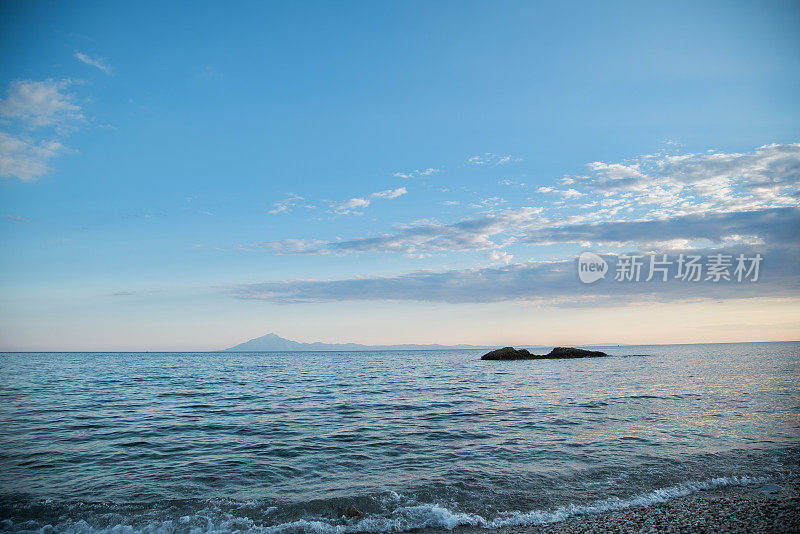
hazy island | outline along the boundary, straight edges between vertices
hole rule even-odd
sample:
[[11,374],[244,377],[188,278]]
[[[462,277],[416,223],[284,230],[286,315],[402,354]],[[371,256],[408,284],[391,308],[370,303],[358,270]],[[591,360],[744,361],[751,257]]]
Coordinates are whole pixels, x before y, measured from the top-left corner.
[[555,347],[550,353],[543,355],[532,354],[526,349],[521,349],[517,350],[512,347],[505,347],[500,349],[494,350],[482,356],[480,360],[514,360],[547,359],[579,358],[592,357],[603,357],[608,355],[604,352],[581,349],[569,347]]
[[273,333],[271,333],[223,350],[229,352],[289,351],[372,351],[395,350],[470,350],[475,349],[488,350],[492,346],[476,345],[405,344],[395,345],[369,345],[354,343],[327,343],[317,342],[305,343],[283,338]]

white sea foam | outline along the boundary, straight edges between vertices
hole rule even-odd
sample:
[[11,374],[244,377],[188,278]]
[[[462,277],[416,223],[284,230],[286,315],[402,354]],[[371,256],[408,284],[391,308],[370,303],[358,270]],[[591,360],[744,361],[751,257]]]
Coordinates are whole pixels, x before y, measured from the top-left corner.
[[576,515],[596,514],[639,506],[649,506],[685,496],[700,491],[709,490],[726,486],[739,486],[765,483],[768,478],[740,477],[719,477],[704,481],[691,481],[622,499],[614,497],[598,501],[585,505],[570,505],[558,508],[552,511],[536,511],[524,513],[517,512],[511,513],[504,517],[499,517],[481,526],[492,528],[515,526],[545,524],[561,521]]
[[[757,477],[720,477],[701,481],[691,481],[624,498],[614,497],[585,504],[568,505],[549,510],[541,510],[504,512],[493,518],[487,518],[476,514],[454,511],[437,504],[410,504],[396,508],[389,515],[374,515],[337,524],[324,519],[304,519],[271,526],[260,525],[246,517],[234,517],[228,514],[215,518],[205,510],[193,515],[181,517],[178,521],[156,521],[143,525],[119,524],[105,528],[95,528],[84,520],[26,530],[44,533],[57,531],[72,534],[94,534],[98,533],[129,534],[162,534],[180,532],[199,533],[258,532],[268,534],[312,533],[317,534],[343,534],[359,532],[400,532],[426,528],[451,530],[460,526],[470,526],[491,529],[506,527],[551,524],[579,515],[596,514],[639,506],[649,506],[689,495],[696,492],[729,486],[742,486],[767,483],[772,479]],[[18,530],[19,525],[4,525],[9,530]],[[403,497],[395,493],[393,497],[399,500]]]

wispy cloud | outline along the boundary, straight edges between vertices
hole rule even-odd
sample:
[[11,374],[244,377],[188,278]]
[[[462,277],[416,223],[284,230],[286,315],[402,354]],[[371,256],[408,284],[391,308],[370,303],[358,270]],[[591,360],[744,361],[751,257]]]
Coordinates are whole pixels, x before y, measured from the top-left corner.
[[563,196],[565,198],[576,198],[581,197],[586,195],[586,193],[580,192],[573,188],[566,189],[566,190],[548,186],[542,186],[536,189],[538,193],[549,194],[555,194]]
[[546,227],[528,230],[521,241],[531,244],[573,243],[589,247],[598,245],[633,246],[644,248],[659,246],[669,242],[704,242],[718,245],[745,237],[773,245],[798,243],[800,235],[797,231],[800,226],[800,209],[791,207],[745,212],[727,212],[703,214],[693,214],[667,219],[632,221],[619,221]]
[[108,64],[106,60],[99,58],[92,58],[92,57],[80,52],[75,52],[74,57],[83,63],[94,67],[109,75],[113,75],[113,72],[111,68]]
[[404,186],[400,188],[392,189],[373,193],[364,197],[357,197],[342,201],[333,201],[329,203],[336,214],[362,214],[357,210],[368,207],[374,199],[393,199],[407,194],[407,190]]
[[471,207],[485,210],[490,213],[496,211],[497,208],[508,203],[506,199],[499,197],[495,196],[481,199],[471,205]]
[[291,193],[284,199],[273,204],[273,209],[269,210],[269,213],[272,214],[287,213],[300,202],[304,200],[304,198],[295,194]]
[[437,168],[428,168],[421,170],[405,171],[403,172],[399,171],[394,173],[393,176],[400,178],[412,178],[420,176],[428,176],[439,172],[441,170]]
[[0,177],[7,178],[17,178],[23,181],[30,181],[43,175],[50,170],[48,161],[64,152],[65,148],[60,142],[53,140],[33,140],[28,137],[17,138],[0,131]]
[[0,116],[20,121],[30,128],[39,128],[49,126],[59,126],[69,121],[83,118],[80,107],[73,102],[73,97],[65,91],[71,82],[67,80],[56,81],[52,80],[39,81],[24,80],[14,81],[9,84],[7,99],[0,101]]
[[508,210],[495,216],[467,220],[449,225],[431,223],[407,226],[396,233],[345,241],[323,242],[319,241],[289,240],[268,243],[277,252],[287,254],[336,254],[374,252],[416,254],[421,252],[495,249],[515,242],[533,245],[545,245],[569,243],[585,246],[635,246],[647,249],[658,246],[675,248],[676,244],[704,246],[746,240],[753,242],[788,243],[796,239],[796,228],[800,228],[800,211],[796,208],[774,208],[758,211],[687,215],[670,219],[662,219],[557,225],[548,224],[538,208],[526,208],[521,210]]
[[472,165],[480,166],[481,165],[502,165],[514,162],[522,161],[522,158],[516,157],[512,155],[508,154],[503,155],[491,153],[487,153],[480,155],[476,155],[468,158],[467,162]]
[[[399,226],[395,232],[346,240],[327,241],[294,239],[268,244],[279,253],[310,254],[399,253],[414,257],[436,252],[485,250],[488,260],[501,266],[439,271],[417,271],[390,277],[363,277],[335,280],[292,280],[239,286],[232,291],[238,298],[285,302],[320,302],[342,300],[412,300],[446,302],[496,302],[510,300],[545,301],[552,305],[587,305],[720,298],[800,296],[800,161],[800,144],[766,145],[747,153],[660,154],[643,156],[621,163],[594,162],[587,166],[588,174],[563,178],[560,183],[538,188],[543,205],[508,209],[478,217],[447,224],[426,220]],[[624,284],[605,281],[589,286],[578,283],[574,258],[515,264],[508,247],[555,245],[578,245],[602,253],[613,264],[618,250],[701,254],[726,253],[765,254],[764,277],[755,284]],[[482,208],[498,204],[489,198]]]
[[[488,215],[478,218],[468,218],[452,224],[414,223],[403,226],[393,233],[311,245],[299,248],[304,253],[397,252],[407,254],[431,251],[494,249],[515,241],[546,243],[573,242],[591,242],[593,237],[603,237],[606,241],[648,243],[664,241],[662,229],[675,220],[676,228],[695,229],[695,238],[722,232],[725,221],[734,220],[728,213],[751,213],[800,205],[800,144],[768,145],[745,154],[705,154],[646,156],[639,158],[642,163],[593,163],[588,166],[592,174],[564,178],[561,186],[542,186],[538,190],[545,198],[540,206],[527,206],[495,212],[502,200],[491,196],[472,206],[489,211]],[[745,215],[737,230],[727,228],[728,235],[748,235],[748,225],[755,223]],[[369,198],[360,198],[338,206],[344,212],[369,203]],[[297,253],[298,249],[285,250],[279,242],[270,244],[278,253]],[[634,234],[636,228],[648,228],[654,235]],[[594,223],[618,223],[610,226],[586,226]],[[678,235],[668,239],[686,239],[687,235]],[[593,235],[603,228],[606,236]],[[702,214],[724,214],[718,218]],[[632,232],[630,238],[625,239],[624,232]]]
[[487,254],[487,256],[492,262],[510,264],[513,259],[513,255],[505,251],[494,250]]
[[[530,262],[497,267],[439,271],[418,271],[397,276],[381,277],[363,277],[335,280],[295,280],[242,285],[232,288],[229,293],[236,298],[281,303],[306,303],[361,300],[418,301],[456,303],[480,303],[514,301],[540,302],[552,306],[613,306],[631,303],[774,297],[800,297],[800,255],[796,246],[788,249],[776,248],[767,252],[758,282],[712,281],[687,282],[678,280],[642,282],[616,282],[612,275],[593,285],[579,283],[575,259],[546,262]],[[764,252],[765,248],[737,247],[725,249],[706,249],[692,252],[706,256],[720,252],[734,256],[741,254],[751,257],[757,252]],[[613,274],[617,255],[607,254],[603,257],[610,263]]]
[[49,161],[67,151],[60,138],[66,135],[72,125],[83,118],[80,106],[74,103],[74,97],[66,91],[71,82],[67,80],[56,81],[52,80],[39,81],[23,80],[9,83],[7,97],[0,102],[0,115],[4,120],[5,131],[0,131],[0,178],[15,178],[25,181],[30,181],[43,175],[50,170]]
[[387,198],[392,199],[407,194],[407,191],[405,187],[401,187],[396,189],[383,191],[374,193],[370,196],[373,198]]
[[610,198],[617,199],[626,204],[649,208],[654,216],[665,216],[714,211],[750,210],[771,207],[797,205],[800,185],[800,143],[766,145],[746,153],[731,153],[709,152],[705,153],[645,155],[623,163],[592,162],[587,166],[590,174],[564,178],[562,183]]
[[306,241],[304,246],[298,247],[296,243],[303,240],[294,240],[291,248],[285,247],[285,241],[272,242],[267,244],[279,253],[295,253],[312,254],[372,252],[398,252],[406,254],[417,254],[421,252],[460,250],[478,250],[493,249],[502,245],[503,241],[497,242],[491,237],[511,231],[521,235],[523,229],[537,223],[542,208],[526,207],[480,218],[464,220],[454,224],[424,223],[413,223],[403,227],[396,233],[343,241],[321,242]]

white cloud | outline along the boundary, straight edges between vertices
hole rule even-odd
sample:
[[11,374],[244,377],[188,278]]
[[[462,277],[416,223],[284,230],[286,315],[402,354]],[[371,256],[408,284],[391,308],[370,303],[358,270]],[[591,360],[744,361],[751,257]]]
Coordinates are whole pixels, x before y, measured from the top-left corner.
[[686,244],[698,241],[717,244],[740,242],[745,235],[750,243],[766,243],[773,245],[796,243],[800,237],[794,230],[800,226],[800,211],[796,208],[771,208],[758,211],[710,213],[706,214],[692,214],[666,219],[659,219],[624,221],[610,221],[588,224],[584,223],[542,227],[529,230],[520,240],[532,244],[567,243],[579,243],[587,245],[633,245],[646,248],[676,240],[684,240]]
[[489,152],[482,155],[473,156],[468,158],[467,162],[472,165],[488,165],[492,164],[497,165],[503,165],[509,163],[522,161],[522,159],[509,154],[501,155]]
[[[0,132],[0,178],[17,178],[24,181],[29,181],[41,176],[50,170],[49,161],[67,150],[58,138],[65,135],[71,123],[83,118],[80,107],[73,102],[73,97],[64,90],[71,84],[68,80],[55,81],[51,80],[39,81],[23,80],[10,83],[7,92],[7,97],[0,102],[0,116],[5,119],[4,124],[6,131]],[[49,135],[40,132],[43,128],[49,130]]]
[[[407,254],[417,254],[421,252],[461,250],[484,250],[498,248],[524,234],[524,229],[541,222],[542,207],[525,207],[519,209],[509,210],[477,219],[468,219],[452,224],[443,224],[431,222],[422,222],[410,224],[400,228],[397,233],[342,241],[335,241],[323,243],[306,241],[303,247],[283,248],[281,242],[268,243],[276,252],[314,254],[335,253],[340,254],[366,252],[397,252]],[[493,239],[497,235],[501,240]]]
[[76,52],[74,57],[80,61],[86,64],[94,67],[111,76],[113,73],[111,68],[104,59],[98,58],[93,58],[85,54],[80,52]]
[[571,184],[576,184],[589,193],[594,192],[609,197],[621,197],[638,206],[650,209],[650,215],[658,217],[715,211],[738,211],[797,205],[800,186],[800,143],[781,145],[777,144],[765,145],[747,153],[725,153],[715,152],[666,155],[646,155],[625,163],[613,163],[595,162],[588,165],[590,175],[568,178]]
[[[612,306],[632,303],[775,297],[800,297],[800,247],[775,248],[765,253],[764,248],[743,247],[695,250],[690,252],[707,258],[710,254],[722,253],[736,257],[739,253],[751,258],[757,253],[763,253],[764,263],[757,283],[731,281],[716,283],[705,280],[697,282],[683,282],[672,279],[677,267],[673,265],[669,281],[644,282],[646,273],[639,282],[617,282],[610,276],[590,286],[580,283],[576,274],[576,258],[557,261],[528,262],[495,267],[439,271],[417,271],[395,276],[377,277],[358,277],[335,280],[294,280],[242,285],[232,288],[230,294],[236,298],[284,303],[303,303],[366,300],[377,301],[417,301],[459,303],[522,301],[545,303],[551,306]],[[609,271],[614,274],[617,255],[602,254],[609,265]]]
[[488,212],[492,212],[493,211],[500,206],[507,203],[507,201],[500,197],[489,197],[480,200],[476,203],[471,204],[470,207],[484,209]]
[[440,170],[436,168],[427,168],[422,170],[415,170],[403,172],[398,171],[392,175],[399,178],[411,178],[419,176],[428,176],[439,172]]
[[407,194],[407,191],[405,187],[401,187],[396,189],[383,191],[374,193],[370,196],[373,198],[385,198],[392,199]]
[[[542,186],[544,205],[505,210],[448,224],[427,220],[399,226],[392,233],[325,242],[301,240],[269,244],[279,253],[336,254],[367,252],[398,253],[416,257],[451,251],[484,250],[488,259],[507,266],[437,272],[415,272],[393,277],[369,277],[344,280],[274,282],[241,287],[236,296],[280,302],[306,302],[359,299],[397,299],[460,302],[554,299],[566,302],[606,298],[606,302],[759,296],[800,294],[800,208],[800,144],[766,145],[747,153],[710,153],[674,155],[647,155],[621,163],[596,162],[589,165],[589,174],[561,179],[562,187]],[[735,288],[671,284],[655,291],[622,285],[606,285],[601,292],[588,294],[584,285],[575,285],[574,260],[513,264],[513,256],[503,250],[512,244],[518,247],[529,245],[571,244],[603,251],[615,246],[646,251],[701,253],[711,248],[763,253],[771,281]]]
[[562,196],[567,199],[572,198],[576,198],[581,197],[587,194],[572,188],[565,190],[556,189],[556,188],[548,186],[542,186],[537,188],[537,192],[545,194],[557,194]]
[[569,189],[564,191],[560,191],[561,194],[566,198],[576,198],[580,197],[585,196],[585,193],[580,192],[574,189],[575,188],[571,188]]
[[334,212],[338,214],[360,214],[359,209],[368,207],[374,199],[393,199],[407,194],[407,190],[404,186],[400,188],[392,189],[373,193],[365,197],[359,197],[353,198],[343,201],[336,201],[330,203]]
[[[696,246],[706,243],[757,243],[778,224],[775,217],[788,217],[793,211],[773,211],[796,207],[800,202],[800,144],[789,145],[767,145],[745,154],[704,153],[675,156],[645,156],[623,163],[593,163],[589,165],[591,174],[560,180],[568,189],[542,185],[538,191],[547,195],[541,205],[491,212],[499,206],[501,198],[489,198],[474,206],[489,211],[484,217],[466,219],[450,224],[429,221],[406,224],[389,233],[321,243],[305,241],[302,247],[283,247],[280,242],[270,244],[278,253],[335,254],[375,252],[411,255],[474,250],[498,250],[512,243],[543,245],[562,243],[593,243],[605,246]],[[340,206],[340,210],[351,211],[369,204],[370,197],[349,200]]]
[[493,250],[486,255],[492,262],[499,263],[510,264],[513,259],[513,255],[505,251]]
[[7,178],[17,178],[24,181],[29,181],[41,176],[50,170],[48,161],[62,153],[66,149],[58,141],[50,140],[35,141],[27,138],[17,138],[0,131],[0,177]]
[[62,125],[68,121],[82,119],[80,107],[73,103],[73,97],[64,91],[70,82],[65,80],[57,81],[50,80],[42,81],[23,80],[11,82],[8,91],[8,97],[0,102],[0,116],[18,120],[31,128]]
[[269,214],[276,214],[289,212],[300,201],[304,200],[304,198],[300,196],[293,194],[290,194],[284,199],[273,204],[273,209],[269,210]]
[[325,241],[311,240],[289,239],[269,243],[270,247],[281,253],[288,254],[301,254],[310,252],[325,244]]

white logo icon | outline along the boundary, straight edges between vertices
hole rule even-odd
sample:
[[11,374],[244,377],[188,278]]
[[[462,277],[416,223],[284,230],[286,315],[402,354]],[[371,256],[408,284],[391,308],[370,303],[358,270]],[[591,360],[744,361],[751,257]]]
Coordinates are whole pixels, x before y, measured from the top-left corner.
[[582,283],[589,284],[605,277],[608,270],[608,264],[602,257],[592,252],[582,252],[578,259],[578,274],[579,278]]

